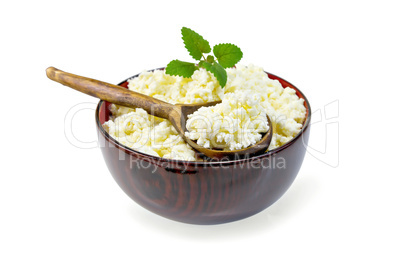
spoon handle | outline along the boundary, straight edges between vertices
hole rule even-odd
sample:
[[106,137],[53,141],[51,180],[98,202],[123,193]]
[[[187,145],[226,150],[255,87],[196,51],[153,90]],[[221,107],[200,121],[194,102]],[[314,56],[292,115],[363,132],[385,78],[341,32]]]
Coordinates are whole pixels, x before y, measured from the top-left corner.
[[52,80],[94,97],[116,104],[132,108],[142,108],[152,115],[167,119],[174,108],[174,105],[168,103],[137,92],[131,91],[125,88],[97,80],[76,75],[59,70],[53,67],[50,67],[45,70],[48,78]]

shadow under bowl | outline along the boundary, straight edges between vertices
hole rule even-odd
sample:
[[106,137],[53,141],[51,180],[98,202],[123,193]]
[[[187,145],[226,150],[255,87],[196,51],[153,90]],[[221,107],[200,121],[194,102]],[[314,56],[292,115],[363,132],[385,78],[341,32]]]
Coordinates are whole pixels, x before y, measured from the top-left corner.
[[[284,88],[289,87],[294,89],[298,97],[304,99],[304,105],[306,109],[306,118],[299,134],[290,141],[282,146],[263,154],[249,158],[229,161],[213,162],[196,162],[166,159],[149,155],[135,151],[119,143],[108,134],[102,126],[112,116],[109,109],[110,103],[100,101],[96,110],[96,123],[100,147],[105,161],[109,170],[117,183],[126,194],[141,206],[159,215],[176,221],[194,224],[219,224],[239,220],[253,215],[267,208],[279,199],[289,188],[298,174],[305,155],[310,131],[311,109],[308,101],[302,92],[293,85],[280,77],[267,73],[269,78],[278,80]],[[120,86],[127,87],[127,78]]]

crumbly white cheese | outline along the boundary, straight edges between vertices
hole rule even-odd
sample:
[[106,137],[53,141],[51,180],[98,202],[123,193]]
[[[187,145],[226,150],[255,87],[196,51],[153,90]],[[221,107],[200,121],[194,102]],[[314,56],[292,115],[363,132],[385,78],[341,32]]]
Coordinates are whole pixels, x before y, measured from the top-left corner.
[[144,71],[136,78],[129,80],[128,89],[159,99],[172,104],[180,103],[185,104],[191,104],[211,102],[220,100],[224,93],[215,77],[209,72],[205,71],[205,69],[201,69],[195,72],[191,78],[185,78],[177,76],[173,76],[167,75],[163,70],[156,70],[153,72]]
[[264,109],[261,105],[261,96],[250,90],[236,91],[232,93],[228,93],[223,96],[222,103],[208,107],[203,107],[192,114],[188,116],[186,127],[188,131],[184,134],[192,140],[197,140],[197,144],[206,148],[218,148],[226,150],[236,150],[245,148],[256,143],[262,138],[262,133],[268,132],[268,120]]
[[300,131],[305,118],[306,110],[304,106],[304,100],[298,97],[294,89],[287,87],[284,89],[278,80],[274,80],[269,78],[262,68],[253,65],[245,66],[240,65],[236,68],[228,69],[228,81],[225,87],[225,93],[250,90],[261,96],[261,105],[270,117],[273,127],[273,135],[269,150],[282,146],[296,136]]
[[103,127],[107,130],[110,135],[120,143],[137,151],[159,157],[183,160],[192,161],[196,160],[195,152],[188,144],[184,142],[170,122],[164,119],[149,115],[146,111],[140,108],[135,109],[131,109],[124,107],[119,107],[115,105],[112,105],[112,113],[117,116],[114,120],[110,120],[104,123]]
[[[264,112],[269,115],[273,126],[273,135],[269,150],[279,147],[291,140],[301,129],[306,112],[302,99],[298,98],[293,89],[282,87],[279,81],[268,78],[262,68],[251,65],[247,66],[240,65],[235,68],[227,69],[228,79],[226,86],[222,89],[214,76],[203,69],[197,70],[191,78],[166,75],[164,71],[158,70],[151,72],[145,71],[135,78],[129,80],[128,89],[133,90],[173,104],[178,103],[203,103],[222,100],[222,104],[213,107],[201,109],[191,117],[187,125],[189,138],[198,139],[198,143],[206,147],[211,145],[211,140],[230,149],[244,148],[258,141],[262,136],[257,132],[264,132],[267,126],[263,116]],[[132,109],[115,105],[111,107],[113,118],[103,125],[111,136],[121,143],[138,151],[159,157],[192,161],[196,160],[196,155],[192,148],[185,143],[167,119],[162,119],[149,115],[142,109]],[[204,114],[214,118],[211,128],[217,133],[210,138],[202,133],[206,126],[201,124],[202,120],[195,120],[197,115]],[[208,120],[202,121],[207,125]],[[238,129],[248,130],[242,132]],[[216,115],[222,116],[216,119]]]

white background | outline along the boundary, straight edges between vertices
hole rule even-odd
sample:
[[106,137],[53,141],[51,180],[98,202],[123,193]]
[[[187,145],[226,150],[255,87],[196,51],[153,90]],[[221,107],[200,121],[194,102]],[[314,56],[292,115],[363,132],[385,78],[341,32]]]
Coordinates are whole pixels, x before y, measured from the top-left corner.
[[[400,1],[206,1],[39,1],[3,1],[0,6],[1,38],[0,46],[1,108],[0,251],[0,267],[159,267],[164,266],[189,267],[401,267],[402,227],[401,211],[402,199],[400,131],[402,58],[401,12]],[[51,81],[45,77],[45,69],[51,65],[66,71],[113,83],[117,83],[143,70],[164,66],[172,59],[191,60],[182,44],[180,30],[182,26],[190,27],[212,43],[231,42],[241,47],[244,53],[242,64],[253,63],[290,81],[302,90],[310,101],[314,112],[309,152],[295,182],[286,194],[274,205],[253,217],[229,224],[210,226],[189,225],[171,221],[150,213],[129,199],[117,185],[107,170],[96,142],[94,115],[97,100]],[[70,128],[65,128],[65,118],[78,107],[84,109],[72,116]],[[86,149],[76,147],[78,141],[85,142]],[[67,135],[71,130],[76,140]]]

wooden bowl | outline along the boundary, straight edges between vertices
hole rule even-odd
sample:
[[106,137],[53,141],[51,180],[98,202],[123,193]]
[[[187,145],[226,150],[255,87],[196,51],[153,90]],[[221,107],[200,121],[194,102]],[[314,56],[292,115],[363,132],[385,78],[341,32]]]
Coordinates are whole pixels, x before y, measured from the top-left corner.
[[[176,221],[194,224],[219,224],[239,220],[253,215],[267,208],[279,199],[288,189],[296,177],[302,164],[305,154],[310,131],[311,109],[308,101],[301,91],[285,80],[267,72],[269,78],[279,80],[283,87],[290,87],[296,90],[296,94],[303,99],[306,110],[306,118],[300,133],[286,144],[264,154],[246,159],[216,162],[195,162],[166,159],[149,155],[135,151],[119,143],[108,134],[102,126],[104,122],[108,121],[110,116],[109,103],[100,100],[96,112],[96,123],[100,147],[109,170],[117,183],[128,196],[143,207],[159,215]],[[124,87],[128,85],[127,80],[119,84]]]

